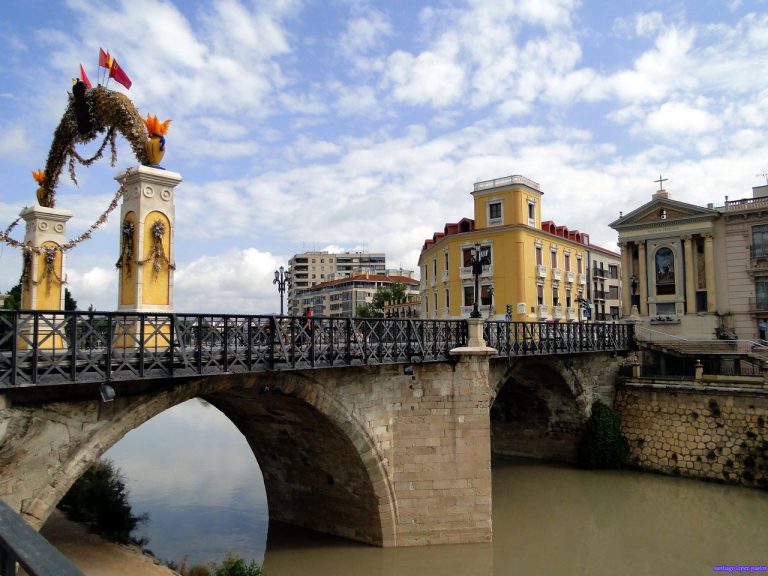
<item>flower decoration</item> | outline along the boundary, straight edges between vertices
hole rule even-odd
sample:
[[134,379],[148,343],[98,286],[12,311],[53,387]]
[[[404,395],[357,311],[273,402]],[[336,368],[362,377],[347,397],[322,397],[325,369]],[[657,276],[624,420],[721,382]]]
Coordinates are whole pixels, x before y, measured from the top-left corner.
[[32,174],[32,175],[35,180],[38,184],[38,185],[42,185],[43,182],[45,178],[45,172],[41,169],[39,169],[35,171],[33,169]]
[[144,123],[148,133],[151,136],[164,136],[167,132],[169,126],[172,120],[159,121],[156,115],[154,116],[147,114],[147,118],[142,120]]

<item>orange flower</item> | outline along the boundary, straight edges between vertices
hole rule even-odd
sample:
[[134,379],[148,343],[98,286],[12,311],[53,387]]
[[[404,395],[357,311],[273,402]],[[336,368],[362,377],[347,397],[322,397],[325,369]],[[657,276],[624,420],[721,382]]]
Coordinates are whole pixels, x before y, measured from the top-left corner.
[[45,178],[45,172],[41,169],[36,170],[38,171],[32,171],[33,178],[34,178],[36,182],[40,185],[42,185],[43,181]]
[[147,119],[142,119],[145,125],[147,130],[150,135],[157,135],[164,136],[166,133],[168,128],[171,121],[170,119],[160,122],[157,117],[147,114]]

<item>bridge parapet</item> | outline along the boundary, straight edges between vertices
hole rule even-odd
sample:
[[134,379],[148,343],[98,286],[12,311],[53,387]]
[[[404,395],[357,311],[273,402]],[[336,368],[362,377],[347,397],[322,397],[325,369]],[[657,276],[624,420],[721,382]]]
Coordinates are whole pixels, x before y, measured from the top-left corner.
[[449,350],[466,344],[467,330],[465,321],[390,319],[277,317],[273,316],[106,312],[8,311],[0,314],[0,388],[87,382],[99,382],[200,375],[419,362],[450,360]]
[[[74,383],[105,383],[124,380],[368,365],[452,361],[450,350],[470,346],[467,320],[443,320],[298,317],[131,312],[26,311],[0,312],[0,389]],[[626,350],[633,345],[632,325],[505,322],[484,322],[483,329],[485,344],[501,357],[564,354]]]

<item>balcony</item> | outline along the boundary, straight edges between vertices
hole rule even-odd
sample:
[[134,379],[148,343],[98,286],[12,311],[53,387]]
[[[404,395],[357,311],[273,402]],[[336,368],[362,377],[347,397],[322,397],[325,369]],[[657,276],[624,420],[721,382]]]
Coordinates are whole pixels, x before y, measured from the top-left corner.
[[606,276],[605,269],[601,267],[593,267],[592,270],[592,277],[595,279],[604,279]]
[[606,298],[606,294],[608,294],[604,291],[594,291],[593,294],[593,299],[596,300],[600,300],[604,301]]
[[[473,278],[473,271],[472,266],[465,266],[460,268],[460,279],[469,279]],[[488,277],[493,275],[493,269],[492,265],[484,265],[482,269],[481,277]]]
[[502,217],[497,217],[495,218],[489,218],[488,220],[488,224],[487,224],[489,227],[494,226],[499,226],[503,224],[503,220]]
[[582,285],[586,285],[587,283],[587,275],[585,274],[578,274],[578,284]]
[[537,308],[537,317],[540,319],[547,319],[549,315],[549,307],[546,305],[538,305]]
[[441,273],[441,281],[444,283],[449,281],[449,272],[446,270]]
[[[489,315],[490,311],[490,305],[479,305],[478,308],[483,318],[485,318]],[[461,306],[461,313],[462,317],[468,317],[475,307],[472,306]]]
[[562,277],[562,273],[560,269],[556,268],[551,268],[552,274],[552,280],[555,281],[560,281]]
[[579,319],[578,312],[578,308],[568,307],[567,310],[567,320],[577,320]]
[[531,180],[520,175],[514,175],[485,181],[477,182],[474,185],[474,191],[478,191],[516,184],[522,184],[536,190],[540,190],[540,186],[538,183]]
[[535,274],[537,278],[546,278],[547,275],[547,271],[546,266],[538,264],[535,267]]
[[552,316],[553,320],[562,320],[564,319],[563,312],[564,312],[563,307],[559,305],[556,305],[552,307]]
[[768,311],[768,296],[761,296],[759,297],[753,297],[749,298],[749,311]]
[[565,271],[565,276],[566,282],[571,284],[574,282],[575,276],[573,272],[569,271],[567,271],[566,273]]

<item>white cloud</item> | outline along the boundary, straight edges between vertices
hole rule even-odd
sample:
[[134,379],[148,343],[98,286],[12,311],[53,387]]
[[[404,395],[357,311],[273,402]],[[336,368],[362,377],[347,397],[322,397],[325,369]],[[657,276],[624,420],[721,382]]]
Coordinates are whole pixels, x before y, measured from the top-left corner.
[[27,159],[30,148],[30,144],[25,127],[20,123],[3,126],[0,130],[0,158],[4,158],[16,161]]
[[682,135],[698,135],[719,130],[723,124],[720,119],[707,111],[684,103],[667,102],[647,116],[646,129],[657,136],[664,137],[676,138]]
[[365,7],[360,14],[347,22],[346,28],[339,40],[339,51],[352,60],[362,68],[367,68],[365,56],[373,49],[381,45],[383,39],[392,34],[392,26],[387,16],[382,12],[371,7]]
[[426,51],[415,57],[403,51],[397,51],[388,58],[386,78],[393,87],[393,95],[397,101],[418,105],[429,104],[438,108],[457,103],[463,92],[465,73],[461,66],[455,62],[450,49],[447,53]]
[[174,278],[175,286],[175,308],[180,311],[256,314],[272,313],[279,310],[278,293],[272,283],[275,269],[285,264],[285,260],[276,257],[268,252],[262,252],[255,248],[232,249],[224,253],[202,256],[177,268]]

